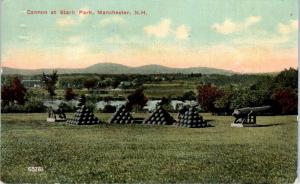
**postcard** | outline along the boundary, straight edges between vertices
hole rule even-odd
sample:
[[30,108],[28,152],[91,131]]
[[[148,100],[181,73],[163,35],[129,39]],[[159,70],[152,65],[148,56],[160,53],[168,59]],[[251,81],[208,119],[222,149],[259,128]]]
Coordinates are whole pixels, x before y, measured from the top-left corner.
[[0,180],[4,183],[297,183],[297,161],[298,67],[298,0],[265,0],[261,1],[239,0],[80,0],[1,0],[1,175]]

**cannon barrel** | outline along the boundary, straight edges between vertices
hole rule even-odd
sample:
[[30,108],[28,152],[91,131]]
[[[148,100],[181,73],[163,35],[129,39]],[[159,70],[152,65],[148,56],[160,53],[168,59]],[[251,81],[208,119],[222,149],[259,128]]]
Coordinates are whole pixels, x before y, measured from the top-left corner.
[[233,116],[237,117],[249,114],[251,112],[258,112],[267,110],[271,108],[271,106],[263,106],[259,107],[248,107],[237,109],[236,108],[232,114]]

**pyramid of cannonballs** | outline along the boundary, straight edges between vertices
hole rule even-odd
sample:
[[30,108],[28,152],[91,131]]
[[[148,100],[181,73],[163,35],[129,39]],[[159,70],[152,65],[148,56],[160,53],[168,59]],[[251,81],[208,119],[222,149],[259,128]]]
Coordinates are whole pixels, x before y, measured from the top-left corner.
[[181,113],[179,113],[178,120],[178,121],[177,125],[180,126],[192,128],[205,127],[207,126],[207,123],[203,121],[203,117],[199,115],[198,111],[195,106],[191,106],[193,107],[189,107],[185,112]]
[[157,105],[156,109],[155,110],[150,116],[150,117],[145,120],[144,120],[143,124],[150,124],[167,125],[172,125],[175,121],[173,117],[160,105]]
[[112,116],[109,121],[109,123],[122,124],[129,124],[134,123],[134,120],[128,109],[126,108],[126,104],[121,106],[120,106]]
[[67,120],[68,123],[78,125],[86,125],[99,124],[100,122],[98,118],[94,116],[93,112],[87,108],[85,104],[85,99],[83,95],[79,100],[79,102],[74,118],[70,119]]

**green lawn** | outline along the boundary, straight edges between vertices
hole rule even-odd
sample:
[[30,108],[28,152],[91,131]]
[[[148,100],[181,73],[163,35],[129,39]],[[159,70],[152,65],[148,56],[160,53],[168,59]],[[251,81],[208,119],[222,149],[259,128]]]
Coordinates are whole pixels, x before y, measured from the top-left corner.
[[[231,128],[232,117],[204,115],[204,119],[208,120],[213,127],[200,129],[180,128],[170,126],[128,125],[106,125],[78,126],[61,123],[46,123],[46,114],[3,114],[1,132],[1,181],[9,183],[44,183],[99,182],[135,182],[170,183],[177,182],[194,183],[290,183],[294,181],[296,176],[296,157],[297,129],[296,116],[274,116],[257,118],[259,124],[267,126],[252,128]],[[43,167],[44,172],[30,172],[26,169],[31,166]],[[107,120],[111,114],[96,114],[101,120]],[[140,114],[134,114],[135,117],[143,117],[148,115]]]

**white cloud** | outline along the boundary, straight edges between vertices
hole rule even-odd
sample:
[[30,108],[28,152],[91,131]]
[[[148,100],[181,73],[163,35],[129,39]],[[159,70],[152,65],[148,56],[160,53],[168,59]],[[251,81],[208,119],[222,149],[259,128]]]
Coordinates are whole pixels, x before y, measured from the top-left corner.
[[216,23],[212,25],[212,29],[213,29],[217,32],[221,33],[222,34],[230,34],[236,32],[242,31],[246,29],[255,24],[256,24],[261,21],[261,17],[257,16],[251,16],[247,18],[242,22],[234,22],[230,19],[224,19],[226,20],[222,23]]
[[[80,14],[79,16],[74,15],[70,15],[57,19],[56,24],[60,27],[67,27],[74,26],[78,25],[88,17],[89,15]],[[86,11],[91,10],[88,7],[84,7],[79,9],[82,10]]]
[[57,23],[58,26],[62,27],[66,27],[78,25],[78,24],[81,22],[77,20],[70,16],[68,16],[61,18],[57,19],[56,23]]
[[27,26],[26,24],[20,24],[19,27],[24,28],[28,27]]
[[[79,17],[80,21],[81,21],[90,15],[80,14]],[[91,9],[88,7],[82,7],[84,8],[80,8],[80,10],[87,11]]]
[[124,20],[125,19],[119,16],[112,16],[114,17],[109,17],[101,20],[99,23],[100,27],[106,27],[110,25],[119,25],[126,24],[126,21]]
[[163,38],[168,36],[171,31],[171,20],[167,19],[161,19],[161,20],[158,24],[154,25],[151,25],[144,27],[144,32],[149,36],[154,36],[159,38]]
[[22,40],[26,41],[30,39],[28,38],[30,37],[22,35],[17,37],[21,40]]
[[190,29],[186,26],[184,25],[180,25],[180,27],[179,25],[175,31],[175,35],[177,39],[184,40],[188,38]]
[[279,23],[277,28],[279,33],[282,34],[290,34],[298,30],[298,20],[290,20],[288,24]]
[[190,30],[190,28],[183,24],[179,26],[178,26],[174,29],[171,27],[172,23],[170,19],[161,19],[159,23],[155,25],[149,25],[144,27],[144,31],[146,35],[151,36],[153,36],[159,38],[164,38],[171,35],[175,36],[176,39],[180,40],[184,40],[188,38]]

